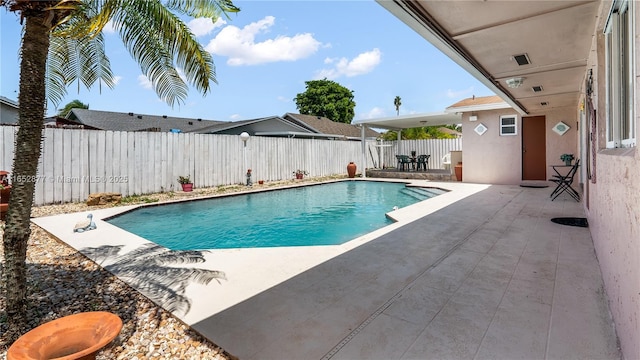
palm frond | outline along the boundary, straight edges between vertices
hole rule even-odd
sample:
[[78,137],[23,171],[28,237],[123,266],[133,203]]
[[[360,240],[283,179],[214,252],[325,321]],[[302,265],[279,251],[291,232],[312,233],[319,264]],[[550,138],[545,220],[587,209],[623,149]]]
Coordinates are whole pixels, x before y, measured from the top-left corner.
[[229,18],[229,13],[235,13],[240,11],[240,8],[236,7],[231,0],[169,0],[165,2],[165,6],[169,9],[181,14],[196,18],[210,18],[215,22],[221,15],[225,15],[226,18]]
[[116,86],[110,66],[110,62],[105,52],[104,37],[100,34],[93,38],[86,37],[78,39],[58,36],[54,31],[50,37],[50,47],[48,52],[46,94],[56,107],[67,93],[67,87],[74,82],[78,81],[78,92],[81,83],[88,89],[98,82],[100,86],[104,84],[110,88]]
[[164,100],[172,106],[176,103],[183,103],[187,94],[187,86],[175,70],[175,66],[181,67],[188,81],[199,91],[205,94],[210,90],[210,81],[216,82],[213,61],[210,54],[205,51],[185,24],[178,17],[156,0],[129,2],[114,15],[114,27],[118,29],[123,42],[135,60],[139,62],[142,71],[153,84],[157,94]]
[[154,261],[158,264],[186,264],[201,263],[205,262],[203,251],[197,251],[168,251],[159,255],[154,258]]

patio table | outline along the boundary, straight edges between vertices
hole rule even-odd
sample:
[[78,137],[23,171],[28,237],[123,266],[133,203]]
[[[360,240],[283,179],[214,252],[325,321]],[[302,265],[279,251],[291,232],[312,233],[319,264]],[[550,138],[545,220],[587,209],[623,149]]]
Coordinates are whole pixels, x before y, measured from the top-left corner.
[[566,192],[576,201],[580,201],[580,196],[578,192],[571,186],[575,174],[579,165],[579,160],[573,165],[551,165],[556,175],[552,178],[548,180],[556,183],[556,187],[550,196],[553,202],[561,193]]

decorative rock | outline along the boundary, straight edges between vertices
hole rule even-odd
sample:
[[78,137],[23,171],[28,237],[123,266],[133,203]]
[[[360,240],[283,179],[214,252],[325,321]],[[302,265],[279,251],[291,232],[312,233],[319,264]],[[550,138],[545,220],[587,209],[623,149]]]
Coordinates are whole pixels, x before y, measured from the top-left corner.
[[121,202],[122,196],[120,193],[93,193],[95,194],[90,194],[86,202],[86,205],[91,206],[99,205],[116,204]]

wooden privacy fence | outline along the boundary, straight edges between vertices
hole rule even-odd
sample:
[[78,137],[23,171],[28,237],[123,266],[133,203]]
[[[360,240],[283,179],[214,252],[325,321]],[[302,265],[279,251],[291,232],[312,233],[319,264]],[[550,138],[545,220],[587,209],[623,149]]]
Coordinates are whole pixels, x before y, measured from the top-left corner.
[[[294,178],[293,171],[298,169],[307,171],[311,177],[346,174],[346,166],[351,160],[358,165],[358,173],[362,171],[362,149],[360,141],[350,141],[263,137],[253,136],[248,140],[245,148],[239,136],[183,133],[123,132],[70,129],[45,129],[43,133],[42,154],[39,160],[37,177],[29,180],[37,182],[34,201],[36,205],[55,203],[85,201],[90,193],[105,192],[118,192],[124,196],[178,190],[177,177],[189,175],[196,188],[245,183],[246,168],[252,169],[252,181],[273,181]],[[461,149],[460,139],[447,140],[402,140],[401,149],[415,149],[419,154],[426,153],[432,155],[431,168],[439,167],[440,158],[449,151]],[[14,154],[16,126],[0,126],[0,170],[11,171]],[[367,168],[380,167],[380,150],[375,141],[367,141],[365,149]],[[384,164],[394,167],[398,144],[394,142],[386,142],[390,146],[384,148]],[[243,162],[246,154],[246,167]]]
[[[180,189],[176,179],[180,176],[189,176],[196,187],[209,187],[232,184],[245,183],[246,168],[252,168],[252,181],[264,180],[270,181],[294,178],[293,171],[299,169],[307,171],[310,176],[326,176],[346,173],[346,165],[351,161],[355,162],[361,171],[362,153],[361,143],[356,141],[344,141],[286,138],[250,137],[245,148],[239,135],[184,134],[145,132],[122,132],[73,129],[45,129],[43,135],[42,154],[39,160],[37,177],[31,180],[36,182],[35,204],[84,201],[90,193],[105,192],[119,192],[125,196],[175,190]],[[17,127],[0,125],[0,169],[11,171],[14,154],[14,141]],[[367,167],[372,167],[372,162],[369,157]],[[245,150],[247,164],[245,169],[244,160]],[[372,140],[367,146],[375,145]]]

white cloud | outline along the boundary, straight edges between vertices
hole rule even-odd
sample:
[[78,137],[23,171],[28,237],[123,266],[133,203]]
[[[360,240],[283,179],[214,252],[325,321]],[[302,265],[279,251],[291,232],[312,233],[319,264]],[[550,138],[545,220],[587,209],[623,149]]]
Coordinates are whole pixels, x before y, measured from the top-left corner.
[[447,98],[456,99],[460,99],[464,97],[468,97],[468,96],[473,94],[474,88],[473,86],[463,90],[456,90],[448,89],[446,93]]
[[141,74],[141,75],[138,76],[138,82],[143,88],[148,89],[152,89],[153,87],[151,82],[148,78],[147,76]]
[[282,61],[295,61],[309,56],[315,53],[322,44],[309,33],[297,34],[292,37],[279,35],[274,38],[259,42],[255,42],[256,35],[268,32],[275,22],[275,18],[267,15],[265,18],[245,26],[241,29],[232,25],[224,27],[212,41],[204,48],[213,54],[229,57],[227,64],[232,66],[251,65]]
[[277,100],[283,102],[288,102],[292,100],[288,98],[283,96],[279,96],[278,95]]
[[369,111],[365,113],[359,114],[358,118],[361,119],[372,119],[376,118],[385,117],[386,113],[385,113],[384,109],[383,109],[379,107],[374,107]]
[[207,35],[211,33],[215,29],[224,26],[227,22],[223,19],[219,17],[215,23],[209,18],[197,18],[188,22],[188,26],[193,33],[197,37]]
[[378,48],[374,48],[373,50],[359,54],[351,60],[347,59],[347,58],[333,59],[328,58],[324,60],[324,64],[335,64],[333,68],[320,70],[316,73],[315,78],[320,79],[324,78],[331,79],[335,79],[341,76],[351,77],[365,74],[373,71],[380,62],[382,53]]

